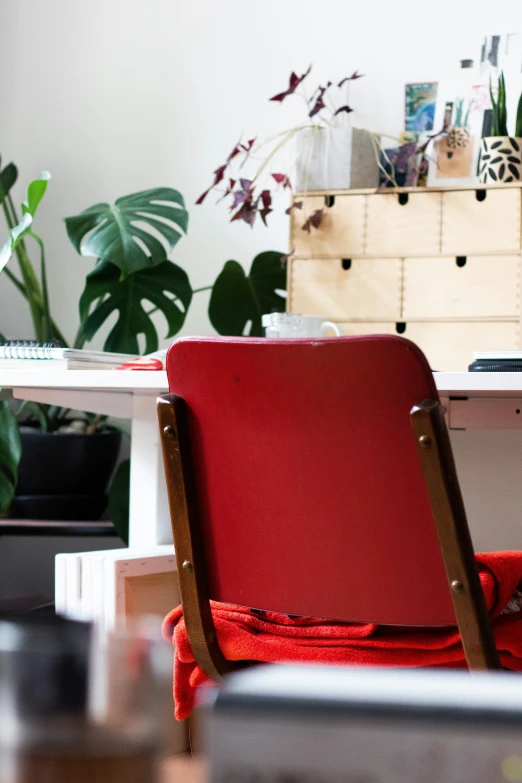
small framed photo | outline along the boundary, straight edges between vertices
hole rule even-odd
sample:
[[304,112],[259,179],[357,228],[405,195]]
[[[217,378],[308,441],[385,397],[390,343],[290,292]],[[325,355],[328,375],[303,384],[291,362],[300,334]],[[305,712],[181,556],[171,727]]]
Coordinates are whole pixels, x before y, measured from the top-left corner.
[[438,82],[430,82],[428,83],[410,83],[405,85],[405,130],[415,132],[433,131],[438,87]]

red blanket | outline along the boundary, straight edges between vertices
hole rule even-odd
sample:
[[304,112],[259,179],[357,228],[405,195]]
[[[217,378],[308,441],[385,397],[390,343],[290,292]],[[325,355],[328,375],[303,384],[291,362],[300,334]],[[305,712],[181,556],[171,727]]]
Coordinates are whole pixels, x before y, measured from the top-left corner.
[[[416,667],[446,666],[464,667],[466,663],[458,631],[454,627],[439,629],[413,629],[385,626],[331,622],[316,618],[301,617],[292,619],[285,615],[272,612],[254,612],[245,607],[211,602],[219,646],[227,659],[280,663],[288,662]],[[522,581],[522,552],[497,552],[476,555],[482,586],[491,618],[502,665],[507,669],[522,671],[522,594],[517,589]],[[194,705],[197,686],[210,682],[195,661],[188,640],[181,607],[177,607],[164,619],[163,636],[174,644],[174,696],[176,717],[180,720],[188,717]]]

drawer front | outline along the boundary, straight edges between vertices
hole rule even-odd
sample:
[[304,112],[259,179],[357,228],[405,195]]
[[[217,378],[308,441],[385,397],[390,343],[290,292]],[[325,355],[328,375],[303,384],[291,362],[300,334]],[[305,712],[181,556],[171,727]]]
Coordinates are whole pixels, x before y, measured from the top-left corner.
[[343,335],[352,336],[359,336],[369,334],[380,334],[395,335],[397,334],[395,322],[336,322]]
[[[440,253],[441,225],[441,205],[442,193],[433,193],[407,194],[381,193],[368,196],[366,255],[379,256],[397,256],[434,255]],[[400,203],[399,197],[407,197],[406,203]]]
[[[463,255],[475,253],[494,253],[519,250],[521,246],[520,232],[521,216],[521,188],[491,189],[479,190],[447,191],[442,194],[442,253],[450,255]],[[476,197],[482,194],[486,196],[482,201]]]
[[355,318],[400,320],[401,299],[402,260],[398,259],[370,259],[366,258],[340,259],[295,259],[290,260],[288,283],[288,306],[291,311],[316,315],[339,320]]
[[421,349],[426,355],[431,368],[438,371],[466,371],[473,358],[473,351],[514,350],[520,349],[520,335],[519,322],[483,322],[408,322],[403,336],[418,344]]
[[[331,196],[331,206],[326,206],[325,196],[307,196],[295,198],[303,203],[301,209],[291,209],[291,248],[296,256],[305,258],[330,257],[349,257],[366,253],[364,246],[366,211],[366,195]],[[317,229],[312,227],[309,233],[301,228],[310,217],[319,209],[324,209],[321,222]]]
[[459,257],[407,258],[404,263],[404,319],[444,318],[450,319],[477,317],[507,317],[518,318],[520,311],[520,255],[505,256],[465,256]]

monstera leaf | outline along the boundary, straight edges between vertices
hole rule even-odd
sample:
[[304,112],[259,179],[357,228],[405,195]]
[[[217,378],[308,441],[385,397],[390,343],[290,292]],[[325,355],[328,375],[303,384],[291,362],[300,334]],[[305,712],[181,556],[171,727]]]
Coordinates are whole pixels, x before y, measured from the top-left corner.
[[6,401],[0,401],[0,512],[7,510],[13,497],[16,485],[18,473],[18,466],[21,455],[21,445],[18,426],[15,415],[10,409]]
[[94,205],[76,216],[65,219],[68,236],[78,253],[85,256],[94,256],[119,268],[122,279],[133,273],[165,262],[169,253],[187,229],[188,217],[183,198],[179,192],[170,188],[157,188],[118,198],[114,206],[104,203]]
[[218,333],[224,335],[243,335],[248,322],[251,322],[249,336],[263,336],[264,332],[261,323],[261,314],[285,310],[285,299],[280,292],[286,290],[286,267],[283,254],[275,251],[268,251],[255,256],[249,274],[246,275],[242,266],[234,260],[227,261],[214,284],[209,305],[209,316],[212,324]]
[[[145,354],[158,350],[158,338],[155,326],[150,316],[152,310],[160,310],[166,318],[168,325],[167,339],[177,333],[183,325],[192,297],[192,289],[187,275],[183,269],[168,260],[152,268],[137,272],[122,280],[119,268],[113,264],[103,261],[87,276],[85,288],[80,299],[80,316],[85,339],[90,340],[110,315],[116,311],[118,317],[104,344],[104,350],[139,354],[138,335],[143,334],[146,342]],[[148,302],[154,307],[147,307]]]

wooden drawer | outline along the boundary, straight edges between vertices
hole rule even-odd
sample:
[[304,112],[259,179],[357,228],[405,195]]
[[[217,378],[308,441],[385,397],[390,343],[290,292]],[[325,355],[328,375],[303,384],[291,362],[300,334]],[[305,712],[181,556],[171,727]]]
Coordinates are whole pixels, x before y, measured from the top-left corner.
[[[366,195],[344,195],[327,197],[334,202],[330,206],[326,206],[325,196],[309,196],[297,197],[296,201],[302,201],[302,208],[291,210],[291,248],[297,257],[311,258],[324,257],[351,257],[355,255],[363,255],[365,251],[364,245],[366,210]],[[316,229],[312,227],[310,233],[302,230],[302,226],[310,216],[320,209],[324,210],[320,226]]]
[[520,256],[516,255],[500,256],[468,256],[458,257],[406,258],[404,264],[404,319],[443,318],[450,319],[476,317],[518,317],[520,312]]
[[519,322],[483,322],[408,322],[403,336],[418,344],[426,355],[433,370],[444,371],[466,371],[473,358],[473,351],[506,350],[520,350],[520,335]]
[[294,258],[289,261],[288,294],[288,307],[290,311],[317,315],[340,320],[352,318],[399,320],[401,309],[401,293],[402,261],[398,259],[370,259],[366,258],[340,259],[302,259]]
[[[463,255],[475,253],[497,253],[505,251],[516,251],[520,249],[521,199],[521,190],[518,188],[447,191],[442,194],[442,240],[441,249],[443,254],[452,255]],[[485,194],[485,198],[480,201],[477,197]]]
[[365,254],[373,256],[401,256],[434,255],[440,252],[441,222],[441,192],[434,193],[411,193],[405,194],[381,193],[368,196],[366,248]]
[[354,336],[369,334],[397,334],[395,322],[336,322],[343,335]]

